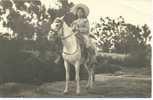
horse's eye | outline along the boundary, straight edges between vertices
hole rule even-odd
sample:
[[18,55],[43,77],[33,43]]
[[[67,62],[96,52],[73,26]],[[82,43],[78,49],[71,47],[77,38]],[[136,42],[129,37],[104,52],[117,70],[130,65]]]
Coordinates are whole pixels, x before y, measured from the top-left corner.
[[56,24],[56,27],[59,27],[59,24]]

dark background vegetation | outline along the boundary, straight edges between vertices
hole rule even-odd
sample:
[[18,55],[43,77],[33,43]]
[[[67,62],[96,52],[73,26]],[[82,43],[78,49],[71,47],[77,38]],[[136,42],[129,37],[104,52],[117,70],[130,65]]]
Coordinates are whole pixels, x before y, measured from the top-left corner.
[[[62,6],[58,9],[47,9],[43,6],[39,0],[6,0],[1,0],[0,3],[1,8],[0,9],[0,22],[2,22],[4,27],[8,28],[8,29],[13,31],[13,34],[6,33],[2,32],[0,34],[0,82],[16,81],[21,82],[37,82],[37,83],[45,81],[51,81],[64,80],[64,74],[65,76],[64,68],[62,59],[58,64],[53,63],[56,57],[58,52],[58,46],[60,42],[55,39],[48,40],[47,37],[50,30],[50,25],[56,17],[60,17],[65,15],[65,20],[68,25],[75,19],[70,12],[70,8],[75,5],[67,0],[57,0]],[[121,67],[129,67],[142,68],[142,67],[150,69],[151,67],[151,46],[149,43],[151,39],[151,33],[149,28],[146,24],[141,26],[131,24],[126,22],[122,16],[119,16],[117,20],[109,17],[104,18],[100,18],[98,22],[95,23],[91,29],[91,37],[96,40],[96,45],[99,53],[110,53],[115,55],[109,56],[102,56],[98,55],[97,58],[96,72],[98,73],[105,72],[110,73],[121,69]],[[71,74],[71,79],[75,78],[73,74],[74,70],[75,69],[72,69]],[[1,15],[5,15],[8,11],[10,12],[5,19]],[[80,76],[86,76],[83,69]],[[126,57],[121,57],[118,55],[129,55]],[[29,7],[25,5],[25,3],[29,4]],[[36,18],[36,22],[32,21]],[[22,15],[22,12],[27,13]],[[15,4],[15,9],[13,8]]]

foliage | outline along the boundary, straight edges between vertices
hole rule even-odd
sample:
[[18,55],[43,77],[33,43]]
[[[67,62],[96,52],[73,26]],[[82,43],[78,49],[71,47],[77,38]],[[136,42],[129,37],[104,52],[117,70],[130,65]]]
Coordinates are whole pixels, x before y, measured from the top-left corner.
[[[64,16],[64,19],[69,26],[75,18],[73,14],[70,13],[70,9],[75,5],[71,2],[68,2],[68,0],[58,0],[56,1],[62,5],[57,9],[51,8],[47,8],[42,4],[40,0],[0,0],[0,23],[3,23],[3,27],[10,31],[3,33],[2,31],[0,34],[0,76],[6,76],[6,77],[2,77],[7,79],[7,76],[15,77],[21,74],[25,74],[23,79],[32,80],[36,76],[38,80],[40,79],[44,79],[48,80],[50,78],[52,81],[55,76],[59,76],[56,74],[61,72],[63,77],[64,76],[63,62],[61,61],[58,66],[53,62],[59,52],[59,45],[61,42],[57,38],[53,38],[50,40],[48,40],[48,34],[50,30],[50,26],[54,19],[58,17]],[[120,58],[117,55],[115,59],[110,57],[106,58],[97,58],[99,61],[98,66],[101,66],[103,59],[106,59],[108,66],[112,64],[126,65],[133,66],[150,66],[151,62],[151,45],[149,44],[151,39],[151,31],[147,25],[139,26],[131,24],[125,22],[124,18],[121,15],[119,18],[115,19],[108,17],[102,18],[91,27],[91,34],[96,41],[97,48],[102,52],[113,53],[120,53],[125,55],[127,54],[132,55],[125,59],[114,60]],[[58,77],[59,80],[64,78],[62,77]],[[116,71],[117,67],[113,67]],[[4,73],[8,71],[10,68],[10,72]],[[46,76],[54,76],[51,78]],[[20,52],[25,50],[27,52]],[[110,71],[109,68],[105,69]]]
[[124,18],[120,16],[117,20],[107,17],[103,19],[102,17],[99,22],[95,23],[93,27],[91,29],[91,34],[94,35],[95,39],[96,39],[98,48],[102,51],[105,52],[110,52],[121,53],[128,54],[126,53],[131,53],[138,50],[143,48],[148,45],[148,41],[149,43],[151,39],[151,33],[148,26],[146,24],[142,26],[142,27],[130,24],[125,22]]
[[[1,54],[0,61],[0,82],[16,81],[21,82],[38,82],[36,83],[47,81],[51,81],[64,80],[65,76],[64,65],[62,60],[57,64],[53,63],[56,58],[58,52],[59,55],[59,49],[58,44],[59,46],[60,42],[56,37],[49,40],[47,38],[48,34],[50,30],[50,25],[55,18],[58,17],[65,16],[64,18],[68,24],[72,23],[68,19],[72,16],[69,12],[70,8],[74,5],[70,1],[70,3],[66,0],[58,0],[58,1],[62,6],[58,8],[60,9],[49,8],[45,8],[45,6],[41,4],[40,0],[25,0],[21,1],[17,0],[4,0],[0,1],[0,15],[2,16],[0,22],[2,22],[4,27],[11,30],[13,34],[7,33],[0,33],[0,56]],[[74,69],[70,69],[72,70],[70,74],[71,74],[71,79],[74,79]],[[86,76],[83,76],[83,79],[86,79]],[[84,72],[80,72],[83,73],[80,75],[84,75]]]
[[[131,55],[125,59],[127,60],[122,60],[123,62],[121,63],[130,66],[150,66],[151,64],[151,47],[150,43],[151,39],[151,32],[149,28],[146,24],[142,26],[135,25],[128,23],[125,22],[124,18],[120,16],[120,17],[116,19],[117,20],[108,17],[104,18],[100,18],[99,22],[94,23],[93,27],[91,29],[91,34],[94,38],[96,41],[97,47],[100,52],[115,53],[126,54]],[[109,63],[111,63],[112,62],[112,57],[111,56],[108,62]],[[116,64],[120,64],[117,60],[117,59],[113,61],[114,62],[116,62]]]

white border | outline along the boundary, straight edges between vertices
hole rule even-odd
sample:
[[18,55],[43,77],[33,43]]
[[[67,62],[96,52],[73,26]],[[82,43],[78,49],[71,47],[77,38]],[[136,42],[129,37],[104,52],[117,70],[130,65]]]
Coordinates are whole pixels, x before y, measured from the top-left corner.
[[[153,86],[152,88],[153,84],[153,80],[150,82],[152,82],[151,91],[151,98],[0,98],[0,100],[18,100],[16,99],[21,100],[28,100],[26,99],[31,100],[39,100],[37,99],[42,100],[62,100],[60,99],[65,100],[75,100],[73,99],[78,100],[94,100],[92,99],[97,100],[153,100],[152,95],[153,97],[153,91],[152,93]],[[151,22],[151,34],[153,39],[153,1],[152,2],[152,15],[151,19],[152,17]],[[153,59],[151,59],[151,72],[153,72],[153,68],[152,67],[153,63]],[[152,38],[151,41],[151,45],[153,48],[153,40]],[[152,47],[152,51],[153,53],[153,49]],[[150,77],[153,77],[153,73],[152,76]]]

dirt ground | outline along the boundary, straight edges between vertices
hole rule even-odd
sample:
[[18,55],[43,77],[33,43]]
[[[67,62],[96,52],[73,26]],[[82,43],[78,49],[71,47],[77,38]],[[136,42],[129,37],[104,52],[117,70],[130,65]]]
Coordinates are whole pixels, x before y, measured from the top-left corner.
[[12,82],[0,84],[0,97],[46,97],[44,98],[53,97],[82,97],[99,98],[103,97],[108,98],[115,98],[119,97],[124,98],[136,98],[134,97],[143,98],[150,97],[151,95],[151,79],[150,75],[134,73],[130,73],[125,70],[125,72],[119,72],[116,74],[97,74],[95,78],[95,81],[93,89],[88,89],[88,91],[85,87],[87,82],[86,80],[83,80],[80,82],[81,86],[81,93],[79,96],[75,94],[75,90],[76,86],[75,81],[71,81],[69,85],[70,86],[70,90],[69,94],[63,94],[65,83],[64,81],[50,82],[45,83],[38,85],[34,84],[22,83],[18,83]]

